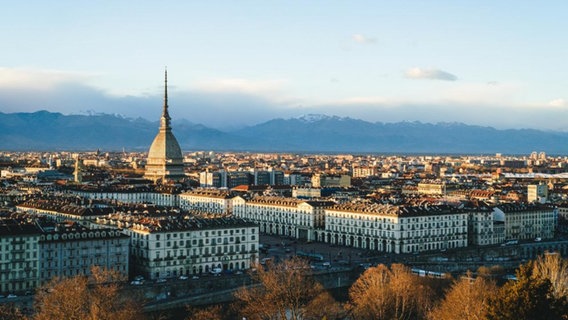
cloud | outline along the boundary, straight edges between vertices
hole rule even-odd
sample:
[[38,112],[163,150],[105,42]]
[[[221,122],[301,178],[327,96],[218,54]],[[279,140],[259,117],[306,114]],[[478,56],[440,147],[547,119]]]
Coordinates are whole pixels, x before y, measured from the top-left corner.
[[[415,121],[428,122],[461,122],[469,124],[492,126],[498,128],[533,128],[555,130],[568,130],[568,107],[568,100],[559,99],[532,105],[522,105],[527,102],[517,94],[527,89],[523,86],[513,83],[501,83],[495,86],[484,83],[459,83],[444,90],[443,94],[436,93],[399,96],[364,94],[345,97],[338,93],[335,99],[324,100],[324,96],[317,98],[307,96],[304,101],[291,99],[287,92],[295,84],[282,80],[217,79],[203,82],[187,87],[171,83],[169,94],[170,114],[174,120],[184,119],[223,131],[256,124],[276,118],[287,118],[310,113],[319,113],[383,122]],[[115,95],[89,84],[91,77],[86,75],[52,72],[23,72],[25,76],[11,77],[19,80],[12,82],[7,80],[5,70],[0,70],[0,111],[9,113],[45,110],[67,114],[87,113],[89,109],[97,113],[119,114],[133,118],[141,117],[153,121],[158,121],[162,108],[163,90],[160,82],[145,94],[131,95]]]
[[557,99],[551,100],[548,104],[549,106],[554,107],[564,107],[568,105],[568,101],[564,100],[566,99],[559,98]]
[[436,80],[455,81],[458,79],[457,76],[445,71],[437,69],[427,69],[421,68],[415,67],[417,68],[412,68],[406,71],[405,76],[410,79],[429,79]]
[[367,37],[363,35],[359,34],[353,34],[352,37],[353,41],[363,44],[371,44],[376,43],[376,39],[375,38]]
[[218,79],[202,81],[194,85],[199,90],[210,92],[225,92],[242,93],[255,94],[278,91],[283,87],[286,82],[285,80],[252,80],[240,78],[229,78],[225,79]]
[[20,88],[24,87],[28,88],[32,88],[43,91],[52,89],[58,86],[71,83],[79,83],[86,82],[91,79],[93,75],[82,74],[55,70],[37,70],[22,68],[0,68],[0,87],[5,88]]

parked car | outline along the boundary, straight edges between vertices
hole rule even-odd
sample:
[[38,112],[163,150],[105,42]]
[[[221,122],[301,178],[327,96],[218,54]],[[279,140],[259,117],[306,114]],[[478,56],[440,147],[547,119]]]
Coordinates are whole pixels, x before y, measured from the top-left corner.
[[13,294],[10,294],[6,297],[9,299],[13,298],[17,298],[17,295]]
[[181,275],[180,277],[179,275],[179,280],[187,280],[188,278],[189,277],[185,275]]
[[195,275],[193,277],[192,275],[192,280],[198,280],[199,278],[199,276]]

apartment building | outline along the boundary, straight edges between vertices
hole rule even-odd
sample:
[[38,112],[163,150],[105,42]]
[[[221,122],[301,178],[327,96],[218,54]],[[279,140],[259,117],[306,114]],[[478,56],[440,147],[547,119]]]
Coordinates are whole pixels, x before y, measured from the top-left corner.
[[320,240],[328,243],[390,253],[413,253],[426,251],[458,248],[467,246],[467,221],[468,217],[467,212],[445,205],[415,206],[399,206],[364,203],[349,203],[334,206],[325,210],[325,232]]
[[97,219],[97,223],[122,229],[130,237],[131,245],[132,269],[134,274],[144,276],[149,279],[155,279],[175,277],[183,275],[206,273],[214,269],[231,270],[245,270],[258,261],[259,230],[257,225],[237,218],[220,218],[206,219],[184,216],[175,216],[155,218],[117,214]]
[[41,231],[33,220],[23,219],[6,218],[0,219],[0,292],[2,294],[34,290],[38,285],[39,266],[38,262],[39,248],[38,241],[41,235]]
[[232,213],[232,198],[228,191],[215,189],[198,189],[180,194],[179,205],[181,209],[199,211],[205,213],[220,215],[226,215]]
[[258,224],[261,232],[274,235],[278,235],[291,237],[308,241],[313,241],[319,238],[318,232],[322,231],[325,224],[324,209],[330,207],[336,203],[329,201],[305,201],[294,198],[271,197],[265,196],[258,196],[248,200],[239,197],[233,198],[233,213],[235,216]]
[[493,220],[504,223],[504,240],[532,240],[538,238],[545,239],[549,239],[553,238],[558,219],[558,209],[554,206],[538,204],[509,203],[507,204],[501,204],[493,208]]
[[129,271],[129,251],[130,237],[115,229],[92,229],[74,222],[54,223],[47,221],[37,223],[42,231],[39,241],[39,257],[40,269],[39,280],[41,285],[56,277],[67,277],[91,274],[91,267],[96,266],[102,269],[115,271],[127,279]]

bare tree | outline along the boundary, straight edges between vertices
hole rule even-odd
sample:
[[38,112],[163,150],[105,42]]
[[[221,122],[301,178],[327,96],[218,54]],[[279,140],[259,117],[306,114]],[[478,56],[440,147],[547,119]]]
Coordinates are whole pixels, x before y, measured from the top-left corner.
[[213,306],[202,309],[198,309],[190,307],[187,308],[188,314],[186,320],[222,320],[224,319],[223,315],[223,311],[221,306],[217,305],[218,306]]
[[238,291],[234,296],[240,304],[240,312],[248,319],[286,319],[297,320],[302,319],[308,304],[323,291],[323,287],[312,278],[309,264],[303,260],[298,258],[293,258],[278,264],[268,263],[266,269],[261,266],[257,266],[256,272],[252,273],[252,278],[257,285],[249,288],[245,287]]
[[490,301],[497,294],[497,288],[494,282],[487,280],[483,277],[472,278],[470,273],[460,279],[455,281],[447,293],[443,301],[430,312],[428,316],[430,320],[452,320],[456,319],[473,320],[485,319]]
[[110,271],[93,268],[91,277],[79,276],[61,279],[55,279],[39,290],[35,302],[36,314],[34,318],[38,320],[67,319],[120,320],[141,319],[140,307],[129,297],[120,294],[118,282],[119,274]]
[[316,296],[307,306],[305,314],[303,319],[308,320],[319,320],[323,319],[330,320],[341,319],[345,319],[346,316],[345,311],[341,304],[334,299],[329,292],[325,291]]
[[423,318],[432,305],[431,297],[432,295],[431,289],[419,278],[413,275],[408,267],[400,264],[393,264],[390,269],[384,265],[380,265],[376,267],[370,268],[354,283],[349,292],[350,301],[348,307],[354,317],[358,319],[418,319]]
[[552,286],[552,291],[556,299],[568,298],[568,260],[562,258],[559,254],[553,253],[555,254],[547,254],[538,257],[533,266],[533,277],[536,277],[549,280]]

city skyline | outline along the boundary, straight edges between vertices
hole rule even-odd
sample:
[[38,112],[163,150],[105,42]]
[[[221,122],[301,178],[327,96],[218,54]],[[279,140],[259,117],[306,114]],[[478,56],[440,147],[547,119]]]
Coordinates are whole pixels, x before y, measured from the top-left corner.
[[177,1],[161,4],[151,2],[91,3],[60,2],[47,5],[40,2],[10,3],[2,16],[0,32],[5,41],[0,69],[0,112],[31,112],[43,109],[67,114],[114,113],[153,120],[159,117],[162,91],[161,74],[166,64],[170,72],[170,110],[173,119],[185,119],[216,128],[238,127],[255,124],[278,117],[286,118],[312,113],[344,116],[380,122],[417,121],[436,123],[441,121],[493,126],[499,129],[526,128],[567,131],[568,123],[566,84],[562,66],[568,46],[561,39],[566,23],[562,16],[567,4],[552,1],[546,5],[523,2],[482,2],[466,6],[447,1],[423,3],[411,1],[393,3],[363,1],[355,3],[315,2],[305,5],[276,2],[240,2],[186,3]]

